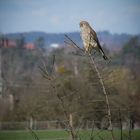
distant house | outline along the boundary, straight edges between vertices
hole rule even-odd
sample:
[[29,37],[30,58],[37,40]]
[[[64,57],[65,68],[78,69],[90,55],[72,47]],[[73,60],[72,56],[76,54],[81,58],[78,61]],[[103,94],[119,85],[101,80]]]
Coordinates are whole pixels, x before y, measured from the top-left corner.
[[14,40],[6,39],[8,38],[3,38],[1,39],[0,40],[0,46],[7,47],[7,48],[14,47],[16,46],[16,42]]
[[[3,38],[5,39],[0,39],[0,46],[2,46],[6,48],[10,48],[18,46],[17,45],[17,44],[15,40],[10,40],[12,39]],[[36,46],[32,43],[28,43],[24,45],[24,49],[25,48],[29,50],[33,50],[35,47]]]
[[32,43],[28,43],[24,45],[24,48],[31,50],[35,49],[35,45]]
[[8,40],[8,46],[6,47],[16,47],[16,42],[13,40]]

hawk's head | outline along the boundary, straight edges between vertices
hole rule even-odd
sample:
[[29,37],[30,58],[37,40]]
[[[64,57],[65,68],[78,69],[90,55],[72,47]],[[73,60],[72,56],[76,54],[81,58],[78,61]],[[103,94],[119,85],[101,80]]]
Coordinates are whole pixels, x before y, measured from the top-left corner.
[[82,27],[86,25],[87,26],[89,26],[89,23],[86,21],[81,21],[79,25],[81,26],[79,27]]

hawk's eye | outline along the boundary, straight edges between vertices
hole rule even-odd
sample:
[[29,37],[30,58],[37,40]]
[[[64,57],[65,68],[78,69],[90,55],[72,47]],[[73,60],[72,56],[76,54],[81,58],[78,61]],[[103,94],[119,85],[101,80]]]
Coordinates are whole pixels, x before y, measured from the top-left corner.
[[80,26],[81,27],[84,25],[81,23]]

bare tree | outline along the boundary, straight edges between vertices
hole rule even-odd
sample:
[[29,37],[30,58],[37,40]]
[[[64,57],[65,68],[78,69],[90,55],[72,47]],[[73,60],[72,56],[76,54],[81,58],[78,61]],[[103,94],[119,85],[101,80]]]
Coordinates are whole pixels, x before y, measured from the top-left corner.
[[[99,79],[100,84],[105,97],[106,105],[107,109],[108,119],[110,125],[110,129],[109,129],[111,133],[112,139],[113,140],[114,140],[113,126],[112,123],[111,112],[109,100],[107,92],[104,84],[103,79],[100,73],[96,64],[92,55],[90,54],[92,53],[87,52],[87,54],[92,65],[96,72]],[[67,40],[68,38],[68,43],[66,40],[65,42],[71,46],[76,47],[74,48],[79,49],[79,51],[81,51],[85,56],[85,51],[80,48],[73,40],[66,35],[65,36]]]

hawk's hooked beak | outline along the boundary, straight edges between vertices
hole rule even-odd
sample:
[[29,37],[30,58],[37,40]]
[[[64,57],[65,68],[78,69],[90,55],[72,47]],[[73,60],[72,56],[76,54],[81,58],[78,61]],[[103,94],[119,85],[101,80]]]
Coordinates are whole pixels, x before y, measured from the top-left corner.
[[84,24],[80,23],[80,27],[84,26],[82,25]]

